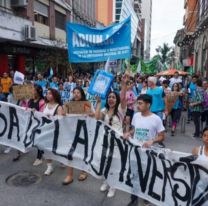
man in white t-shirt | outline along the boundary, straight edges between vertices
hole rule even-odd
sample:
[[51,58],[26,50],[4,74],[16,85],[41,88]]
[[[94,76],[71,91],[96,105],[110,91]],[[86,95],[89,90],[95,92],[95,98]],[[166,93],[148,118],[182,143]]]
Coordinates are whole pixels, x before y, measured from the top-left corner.
[[[165,137],[164,133],[165,129],[163,125],[162,120],[155,114],[150,111],[150,109],[152,102],[152,96],[147,94],[142,94],[144,95],[140,95],[137,99],[138,110],[139,112],[135,114],[134,114],[132,122],[132,128],[129,132],[124,134],[124,138],[128,139],[133,142],[133,143],[141,146],[147,148],[151,147],[154,143],[159,143],[163,142]],[[137,196],[133,195],[131,195],[131,202],[127,205],[130,206],[137,205],[138,201],[138,200]]]
[[176,71],[174,74],[174,75],[170,80],[170,85],[169,85],[172,90],[173,85],[176,83],[182,83],[182,80],[180,76],[179,77],[179,72]]

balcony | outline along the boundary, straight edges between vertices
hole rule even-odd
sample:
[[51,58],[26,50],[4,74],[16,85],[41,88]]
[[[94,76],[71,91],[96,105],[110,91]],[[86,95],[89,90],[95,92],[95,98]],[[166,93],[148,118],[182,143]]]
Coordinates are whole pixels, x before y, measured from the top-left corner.
[[6,40],[23,41],[24,39],[24,35],[23,31],[26,25],[32,26],[32,22],[28,20],[14,15],[11,11],[7,11],[0,9],[0,23],[1,21],[0,30],[0,39],[3,40],[5,39]]

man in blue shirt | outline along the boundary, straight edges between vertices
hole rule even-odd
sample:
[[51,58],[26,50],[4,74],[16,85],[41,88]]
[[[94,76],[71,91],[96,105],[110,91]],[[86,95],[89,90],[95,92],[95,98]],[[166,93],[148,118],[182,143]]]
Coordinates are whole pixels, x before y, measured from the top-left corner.
[[[192,97],[193,97],[196,90],[196,83],[198,79],[198,76],[194,75],[192,76],[192,80],[188,86],[188,94],[189,102],[191,101]],[[191,115],[191,111],[189,107],[187,111],[188,119],[187,123],[190,123]]]
[[50,88],[58,90],[59,88],[58,84],[58,80],[57,77],[54,76],[51,83],[50,84]]
[[165,95],[163,88],[159,87],[156,86],[157,80],[157,78],[152,76],[148,78],[148,87],[147,94],[148,94],[152,96],[152,104],[150,110],[161,118],[162,122],[163,120],[163,114],[165,110],[165,103],[164,99]]
[[42,74],[39,73],[37,76],[38,80],[34,82],[36,83],[34,84],[41,86],[43,90],[45,87],[46,89],[47,82],[48,81],[44,80]]

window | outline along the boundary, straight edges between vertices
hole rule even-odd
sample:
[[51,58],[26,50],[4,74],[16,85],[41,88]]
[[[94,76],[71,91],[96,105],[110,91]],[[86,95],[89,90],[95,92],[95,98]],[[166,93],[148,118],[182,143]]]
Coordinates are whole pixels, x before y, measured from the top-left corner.
[[34,4],[35,22],[36,21],[43,24],[48,25],[48,6],[37,1],[35,1]]
[[11,5],[10,1],[6,0],[0,0],[0,7],[6,8],[7,9],[11,9]]
[[63,14],[57,11],[55,11],[55,23],[56,27],[60,29],[65,30],[66,16]]
[[36,21],[42,24],[48,25],[48,18],[40,14],[36,13],[35,14],[35,21]]

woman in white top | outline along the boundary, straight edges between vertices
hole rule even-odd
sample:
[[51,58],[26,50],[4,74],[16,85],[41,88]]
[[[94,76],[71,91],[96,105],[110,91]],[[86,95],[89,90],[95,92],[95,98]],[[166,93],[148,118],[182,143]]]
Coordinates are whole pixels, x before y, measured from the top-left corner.
[[148,87],[148,83],[146,79],[144,79],[142,83],[142,87],[140,95],[141,94],[146,94],[147,92]]
[[[97,101],[97,105],[96,109],[95,116],[97,120],[102,120],[106,123],[108,124],[116,130],[121,133],[123,133],[123,121],[125,116],[127,104],[126,101],[126,83],[127,79],[125,76],[122,81],[122,86],[120,94],[120,96],[115,92],[111,91],[108,95],[106,100],[106,104],[105,108],[101,111],[101,100],[98,96]],[[107,198],[108,197],[113,197],[115,194],[116,189],[109,187],[109,186],[105,180],[101,186],[100,191],[104,192],[108,190]]]
[[202,137],[204,145],[202,146],[193,148],[192,153],[194,155],[199,155],[200,158],[202,158],[207,161],[208,159],[208,127],[205,127],[203,131]]
[[[49,88],[46,97],[46,101],[47,103],[43,111],[43,112],[47,117],[52,118],[56,115],[64,115],[64,111],[61,105],[61,97],[59,93],[56,89],[53,89]],[[47,168],[44,174],[47,175],[51,175],[53,172],[52,160],[47,160]]]

